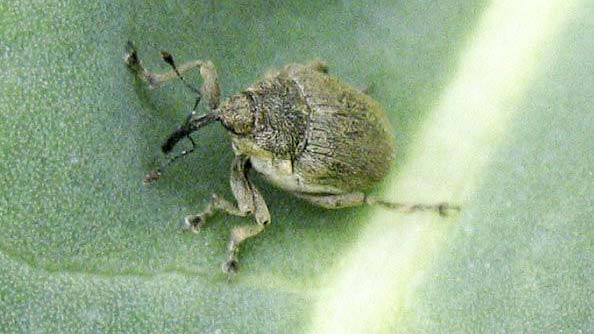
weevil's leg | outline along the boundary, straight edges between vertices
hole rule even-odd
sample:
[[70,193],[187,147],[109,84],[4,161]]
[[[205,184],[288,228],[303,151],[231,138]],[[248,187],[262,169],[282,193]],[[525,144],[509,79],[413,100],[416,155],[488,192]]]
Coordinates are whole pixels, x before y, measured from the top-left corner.
[[334,209],[357,206],[365,204],[365,194],[361,192],[356,192],[352,193],[340,194],[333,195],[329,195],[298,193],[293,193],[298,197],[304,199],[317,205],[326,208],[330,209]]
[[258,224],[256,225],[246,225],[234,228],[231,232],[231,235],[228,252],[228,259],[224,262],[222,266],[222,270],[226,273],[235,273],[239,270],[239,265],[237,260],[237,256],[238,250],[239,245],[247,239],[255,236],[262,232],[265,228],[266,225]]
[[189,215],[184,218],[184,223],[182,227],[185,230],[192,232],[197,233],[201,227],[203,227],[207,219],[215,214],[216,212],[221,211],[231,215],[239,216],[243,217],[247,216],[251,212],[247,211],[241,211],[236,205],[225,199],[220,197],[216,194],[213,194],[211,200],[204,210],[199,214]]
[[379,199],[373,196],[367,196],[365,199],[365,203],[369,205],[377,205],[385,207],[390,209],[394,209],[406,213],[410,213],[418,211],[432,211],[436,212],[443,217],[448,216],[449,212],[459,211],[461,210],[460,206],[456,205],[452,205],[448,203],[444,202],[431,204],[421,203],[403,203],[387,201]]
[[459,211],[461,207],[448,204],[449,203],[427,204],[390,202],[378,199],[373,196],[368,196],[361,192],[353,192],[355,193],[350,193],[334,195],[322,195],[297,193],[294,195],[307,200],[315,204],[326,208],[333,209],[356,206],[365,204],[370,205],[377,205],[400,211],[406,213],[410,213],[418,211],[434,211],[438,213],[442,216],[446,216],[451,211]]
[[[158,88],[166,82],[177,78],[177,74],[174,69],[162,74],[158,74],[150,71],[145,68],[141,60],[139,59],[137,50],[133,43],[129,41],[126,47],[126,53],[124,57],[125,63],[134,71],[140,79],[148,83],[149,87],[152,89]],[[190,62],[182,65],[178,67],[178,73],[183,74],[192,69],[201,66],[203,62],[199,60],[198,61]]]
[[240,244],[247,239],[255,236],[262,232],[269,223],[270,219],[269,211],[262,195],[252,182],[247,178],[247,159],[238,156],[235,161],[238,161],[237,168],[231,178],[231,186],[235,196],[238,201],[238,205],[241,209],[242,205],[246,206],[251,203],[251,211],[256,221],[257,225],[246,225],[235,228],[231,231],[230,241],[228,251],[228,259],[223,264],[222,268],[225,273],[235,273],[238,269],[238,264],[237,257]]
[[236,205],[217,196],[213,196],[212,200],[203,212],[199,214],[186,217],[185,222],[186,227],[191,230],[196,230],[204,225],[208,217],[212,216],[215,212],[220,211],[233,215],[240,216],[244,216],[253,215],[257,224],[237,227],[232,230],[230,240],[228,252],[228,259],[223,265],[223,270],[227,273],[235,273],[238,269],[237,255],[239,245],[248,238],[253,237],[260,233],[270,221],[270,215],[266,204],[261,194],[251,181],[247,177],[248,165],[248,160],[247,156],[237,155],[232,164],[230,182],[232,192],[237,202]]
[[206,220],[217,212],[222,211],[228,214],[244,217],[254,212],[254,196],[251,194],[250,183],[247,179],[244,167],[247,161],[244,156],[236,156],[231,165],[230,182],[232,192],[237,202],[237,205],[230,202],[214,194],[211,200],[205,209],[201,213],[184,217],[184,228],[189,230],[195,232],[205,224]]
[[149,87],[152,89],[158,88],[167,82],[182,76],[185,73],[195,68],[199,68],[203,80],[203,84],[200,91],[203,97],[207,102],[208,106],[211,110],[217,108],[220,102],[220,90],[218,82],[218,75],[215,67],[213,63],[209,61],[197,60],[189,62],[176,66],[171,55],[165,52],[162,53],[163,59],[174,68],[167,72],[160,74],[152,72],[146,69],[139,58],[138,53],[133,43],[128,42],[124,59],[125,63],[134,71],[140,79],[148,83]]

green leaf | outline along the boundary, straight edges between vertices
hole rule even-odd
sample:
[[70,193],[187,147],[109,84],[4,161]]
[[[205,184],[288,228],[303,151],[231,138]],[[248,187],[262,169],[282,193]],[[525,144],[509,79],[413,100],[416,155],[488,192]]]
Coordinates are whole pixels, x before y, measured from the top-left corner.
[[[592,332],[594,178],[594,98],[592,8],[583,1],[461,1],[396,3],[392,1],[355,2],[195,1],[168,3],[19,2],[0,4],[0,228],[0,333],[172,332],[210,333],[341,332]],[[198,152],[172,167],[156,184],[144,186],[141,178],[161,161],[159,146],[190,110],[194,96],[177,82],[150,92],[127,69],[122,60],[127,39],[136,42],[146,66],[157,71],[167,70],[157,51],[168,50],[178,62],[208,58],[216,64],[225,97],[243,89],[271,68],[321,57],[329,63],[331,72],[356,87],[374,86],[372,96],[384,106],[396,131],[399,164],[383,186],[382,196],[403,201],[449,201],[462,204],[462,213],[444,219],[428,214],[405,215],[376,208],[357,208],[333,211],[316,208],[257,179],[274,219],[267,231],[241,248],[241,273],[230,278],[221,272],[230,229],[247,220],[222,216],[213,220],[197,235],[182,234],[178,224],[184,215],[199,212],[213,192],[231,198],[227,173],[233,155],[224,129],[214,125],[198,133]],[[201,82],[197,73],[187,76],[193,84]]]

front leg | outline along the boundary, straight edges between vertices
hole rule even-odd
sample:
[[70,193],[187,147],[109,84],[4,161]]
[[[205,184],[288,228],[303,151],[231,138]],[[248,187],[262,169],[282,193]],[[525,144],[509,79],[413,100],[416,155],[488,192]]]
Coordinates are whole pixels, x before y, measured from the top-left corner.
[[[160,87],[167,82],[182,76],[185,73],[195,68],[199,68],[201,77],[203,78],[203,83],[200,91],[201,95],[206,101],[209,109],[212,110],[218,108],[220,101],[220,89],[218,81],[218,75],[214,64],[210,61],[197,60],[185,63],[177,67],[173,70],[160,74],[149,71],[144,67],[142,62],[139,58],[136,48],[132,42],[128,42],[124,61],[132,71],[134,71],[140,79],[148,84],[151,89],[155,89]],[[162,53],[163,59],[172,64],[174,59],[167,53]]]
[[217,211],[222,211],[228,214],[245,217],[243,216],[253,215],[256,221],[257,225],[247,225],[234,228],[231,232],[227,261],[223,265],[223,271],[227,273],[235,273],[238,269],[237,255],[240,244],[247,239],[255,236],[264,230],[265,226],[270,222],[270,215],[266,204],[261,194],[251,181],[247,178],[248,164],[248,157],[241,155],[237,155],[232,163],[230,181],[231,189],[238,205],[236,205],[215,195],[204,211],[199,214],[186,217],[185,222],[186,227],[191,230],[195,230],[203,226],[207,218],[211,216]]

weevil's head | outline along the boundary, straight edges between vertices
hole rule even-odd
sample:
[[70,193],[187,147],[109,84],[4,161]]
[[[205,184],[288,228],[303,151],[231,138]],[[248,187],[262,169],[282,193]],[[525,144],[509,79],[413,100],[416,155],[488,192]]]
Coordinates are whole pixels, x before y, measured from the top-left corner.
[[250,96],[245,93],[241,93],[232,97],[221,105],[218,109],[212,110],[206,114],[199,116],[191,115],[186,122],[170,135],[162,146],[163,153],[169,153],[180,140],[187,137],[193,132],[215,121],[219,121],[230,133],[239,136],[249,135],[252,131],[254,127],[254,121],[255,115],[254,104]]
[[230,133],[241,136],[247,135],[253,132],[254,125],[255,113],[254,104],[249,94],[245,93],[240,93],[232,97],[221,105],[216,112],[221,123]]

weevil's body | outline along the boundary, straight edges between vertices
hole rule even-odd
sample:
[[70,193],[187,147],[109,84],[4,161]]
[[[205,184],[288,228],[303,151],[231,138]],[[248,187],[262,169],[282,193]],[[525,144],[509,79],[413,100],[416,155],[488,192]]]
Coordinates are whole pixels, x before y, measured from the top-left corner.
[[[231,134],[235,153],[247,155],[254,169],[272,183],[285,190],[297,194],[344,194],[367,189],[384,178],[392,164],[394,147],[393,132],[380,106],[368,96],[329,75],[319,66],[292,64],[280,71],[271,73],[263,79],[221,105],[220,109],[221,121]],[[247,115],[240,120],[237,115]]]
[[[169,136],[162,148],[165,153],[170,152],[177,142],[207,124],[218,121],[230,132],[235,158],[231,166],[230,185],[236,204],[215,195],[201,214],[186,216],[185,227],[196,232],[216,210],[239,216],[253,216],[257,224],[232,229],[228,260],[223,265],[224,272],[235,272],[238,266],[236,258],[238,247],[243,241],[260,233],[271,220],[264,198],[249,177],[248,170],[252,168],[278,187],[319,206],[337,208],[367,204],[378,204],[407,211],[437,209],[442,215],[448,208],[447,204],[434,205],[390,203],[366,196],[364,191],[380,181],[386,176],[393,162],[394,146],[393,131],[380,106],[367,95],[329,75],[325,64],[318,61],[305,65],[291,64],[276,72],[271,72],[263,79],[221,104],[217,72],[212,62],[198,60],[177,67],[169,53],[162,53],[163,59],[173,67],[172,71],[162,74],[151,73],[144,68],[133,45],[129,43],[125,61],[132,70],[153,89],[176,77],[183,79],[182,74],[194,68],[199,68],[204,81],[199,96],[205,99],[209,112],[198,117],[193,112],[184,124]],[[157,180],[163,167],[147,175],[146,181]],[[169,163],[189,153],[192,149],[174,157]]]

